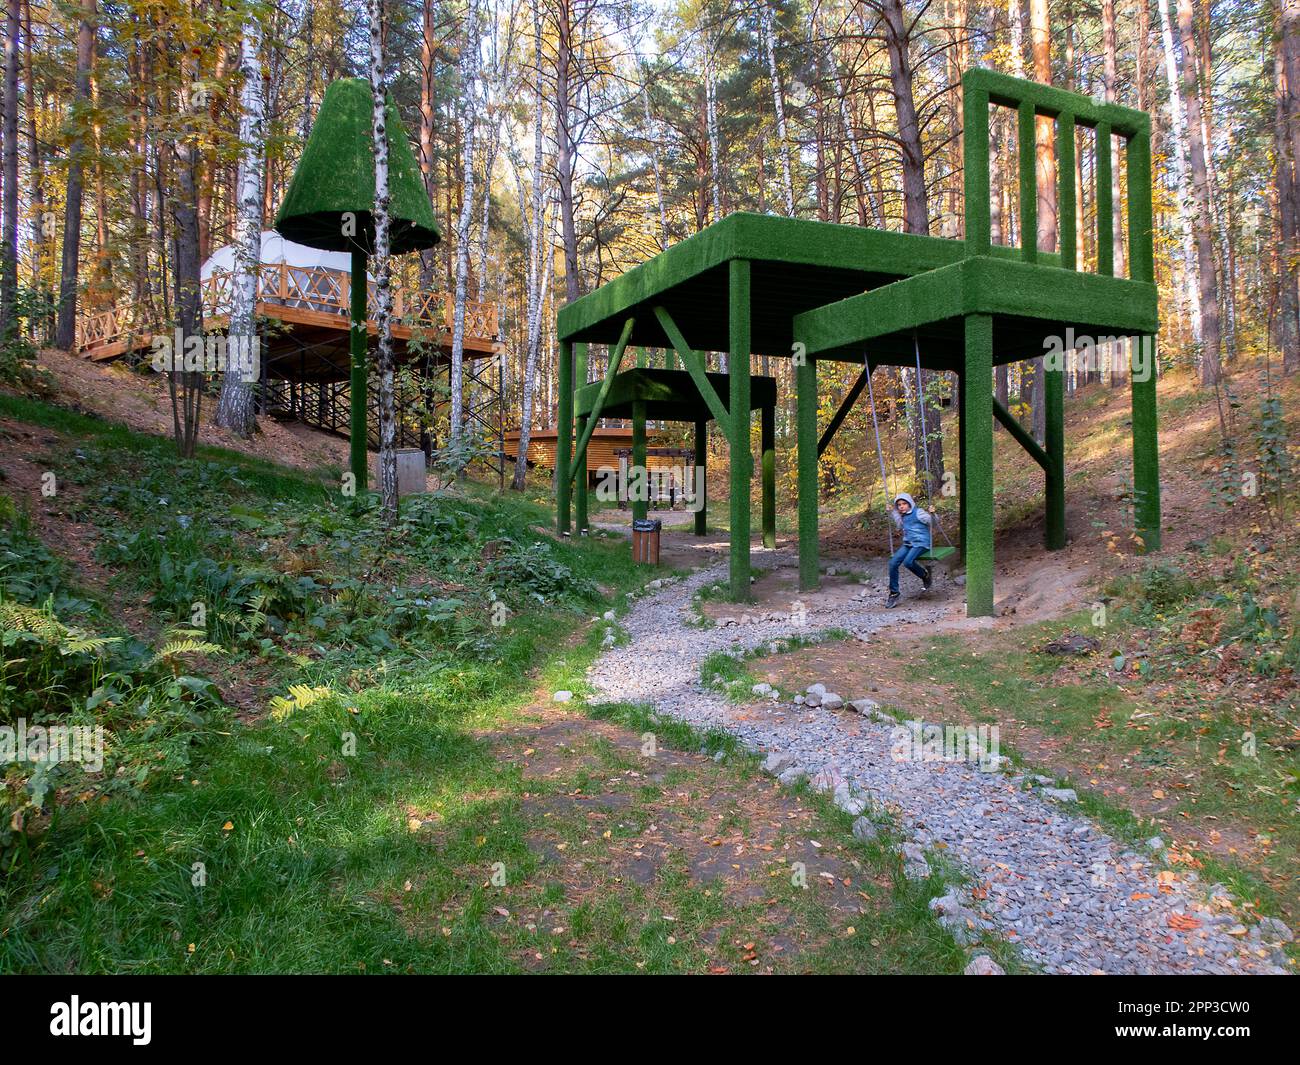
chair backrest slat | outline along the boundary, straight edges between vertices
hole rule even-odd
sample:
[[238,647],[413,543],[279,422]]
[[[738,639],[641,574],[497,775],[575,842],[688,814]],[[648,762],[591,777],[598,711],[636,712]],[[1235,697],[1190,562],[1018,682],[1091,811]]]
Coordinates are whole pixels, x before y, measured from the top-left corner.
[[1038,186],[1035,127],[1039,118],[1050,118],[1056,123],[1057,197],[1061,266],[1078,269],[1077,222],[1079,206],[1074,184],[1078,158],[1075,142],[1077,126],[1095,131],[1095,182],[1097,273],[1114,275],[1115,244],[1112,135],[1125,139],[1126,184],[1124,205],[1127,225],[1129,278],[1142,281],[1153,281],[1153,261],[1150,124],[1147,113],[983,69],[973,69],[963,76],[965,236],[968,255],[989,255],[991,244],[990,221],[989,128],[991,104],[1017,111],[1020,208],[1020,255],[1025,262],[1037,262]]

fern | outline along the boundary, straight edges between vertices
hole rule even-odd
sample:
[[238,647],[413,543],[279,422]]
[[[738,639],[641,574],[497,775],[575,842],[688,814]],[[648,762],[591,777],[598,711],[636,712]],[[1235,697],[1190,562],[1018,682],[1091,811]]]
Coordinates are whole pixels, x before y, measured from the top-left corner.
[[77,627],[65,625],[54,615],[52,596],[40,607],[33,607],[0,598],[0,638],[7,647],[23,639],[27,642],[36,642],[51,650],[57,650],[61,655],[88,654],[100,655],[107,647],[120,642],[120,638],[97,636]]
[[271,717],[276,720],[281,720],[296,712],[332,695],[332,689],[325,686],[311,686],[303,684],[294,684],[289,686],[289,696],[277,696],[272,698],[270,702]]

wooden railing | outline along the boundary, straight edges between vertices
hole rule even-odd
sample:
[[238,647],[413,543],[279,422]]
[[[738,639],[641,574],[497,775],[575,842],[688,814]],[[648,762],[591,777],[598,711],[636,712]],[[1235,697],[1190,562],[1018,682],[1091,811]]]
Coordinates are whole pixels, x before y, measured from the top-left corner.
[[[301,267],[283,264],[263,264],[259,271],[256,301],[261,304],[332,314],[346,320],[350,311],[350,273],[319,267]],[[89,352],[127,337],[154,332],[159,325],[147,322],[144,307],[126,305],[78,317],[75,340],[79,351]],[[403,323],[414,327],[453,330],[454,300],[451,294],[393,285],[393,313]],[[226,271],[215,271],[202,282],[201,297],[205,319],[228,315],[233,291],[233,275]],[[496,304],[466,301],[464,331],[467,337],[497,339],[499,328]],[[372,319],[376,305],[375,283],[368,283],[367,316]]]

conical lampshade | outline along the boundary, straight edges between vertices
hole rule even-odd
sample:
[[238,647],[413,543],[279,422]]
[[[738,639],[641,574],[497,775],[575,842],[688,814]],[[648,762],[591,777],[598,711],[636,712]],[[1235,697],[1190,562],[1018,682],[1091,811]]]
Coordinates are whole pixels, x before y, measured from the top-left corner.
[[[371,89],[367,80],[346,78],[329,84],[309,138],[273,227],[287,239],[312,247],[338,251],[374,252],[373,202],[375,194]],[[425,190],[417,164],[395,106],[388,97],[386,130],[389,147],[390,229],[391,252],[398,254],[430,248],[441,240],[431,202]]]

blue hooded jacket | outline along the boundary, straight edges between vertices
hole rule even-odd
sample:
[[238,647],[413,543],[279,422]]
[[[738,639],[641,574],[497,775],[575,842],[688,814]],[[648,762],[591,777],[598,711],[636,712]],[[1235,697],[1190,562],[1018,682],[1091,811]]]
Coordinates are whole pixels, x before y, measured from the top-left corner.
[[906,493],[899,493],[895,498],[895,504],[900,500],[908,502],[912,508],[907,515],[901,515],[896,508],[890,511],[895,524],[902,531],[904,546],[921,546],[928,549],[932,546],[931,527],[931,514],[917,506],[912,496]]

